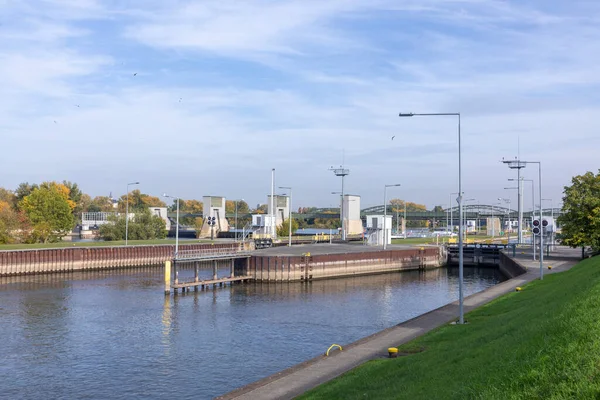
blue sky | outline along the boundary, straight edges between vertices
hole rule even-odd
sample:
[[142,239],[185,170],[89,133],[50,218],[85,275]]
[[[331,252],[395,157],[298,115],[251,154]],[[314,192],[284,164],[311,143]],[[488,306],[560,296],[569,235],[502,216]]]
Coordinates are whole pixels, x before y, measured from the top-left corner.
[[[156,195],[166,192],[186,198],[214,195],[245,199],[251,204],[264,203],[270,190],[270,170],[276,168],[276,185],[294,186],[295,205],[337,206],[337,198],[329,193],[340,189],[340,183],[327,168],[342,163],[342,153],[351,172],[345,183],[348,192],[362,195],[362,207],[382,203],[383,184],[402,183],[388,195],[429,205],[446,204],[450,193],[457,190],[457,155],[456,120],[452,118],[398,118],[398,112],[462,112],[463,189],[468,197],[490,205],[499,197],[515,197],[515,191],[504,191],[513,175],[499,160],[517,155],[519,142],[521,158],[544,162],[544,197],[558,199],[571,176],[599,168],[600,50],[600,3],[592,1],[390,0],[269,1],[47,0],[0,0],[0,133],[4,150],[0,186],[15,188],[21,181],[73,180],[91,195],[122,194],[128,181],[140,180],[142,191]],[[538,178],[532,165],[523,172],[527,178]]]

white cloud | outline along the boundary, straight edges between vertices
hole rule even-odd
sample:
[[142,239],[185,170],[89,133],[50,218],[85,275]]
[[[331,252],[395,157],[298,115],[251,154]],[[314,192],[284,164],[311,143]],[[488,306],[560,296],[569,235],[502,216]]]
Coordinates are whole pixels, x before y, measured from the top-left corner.
[[510,172],[497,161],[515,154],[519,136],[522,156],[544,160],[550,197],[557,197],[571,175],[595,168],[598,124],[595,117],[600,110],[597,93],[600,32],[592,16],[599,6],[574,4],[564,10],[543,2],[501,2],[489,0],[441,1],[342,0],[330,1],[278,1],[256,0],[233,3],[214,1],[132,1],[120,2],[41,0],[33,2],[15,2],[4,8],[12,18],[0,31],[0,86],[7,95],[0,99],[0,133],[5,147],[27,149],[30,161],[24,164],[17,153],[7,154],[5,162],[22,166],[7,172],[5,186],[16,186],[21,180],[72,179],[94,194],[117,190],[126,176],[145,181],[145,190],[156,193],[169,191],[193,198],[209,192],[248,198],[251,204],[264,201],[271,166],[277,167],[277,178],[297,188],[299,204],[329,204],[328,194],[340,184],[326,168],[339,162],[344,148],[352,173],[347,182],[349,190],[363,195],[364,203],[378,203],[383,182],[401,180],[405,196],[423,199],[430,205],[444,203],[456,185],[456,125],[454,119],[398,119],[397,112],[461,111],[463,115],[463,157],[466,191],[483,202],[497,197]]

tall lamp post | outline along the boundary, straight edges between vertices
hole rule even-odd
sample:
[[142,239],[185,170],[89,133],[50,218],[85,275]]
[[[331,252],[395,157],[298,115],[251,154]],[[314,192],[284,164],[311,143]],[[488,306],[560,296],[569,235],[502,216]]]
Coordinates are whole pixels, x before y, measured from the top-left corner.
[[179,197],[170,196],[165,193],[162,195],[167,198],[170,198],[176,200],[176,241],[175,248],[174,259],[177,259],[178,255],[178,248],[179,240],[178,242],[179,232]]
[[452,196],[460,194],[456,192],[454,193],[450,193],[450,225],[452,226],[451,233],[451,237],[453,233],[453,226],[454,228],[453,219],[453,213],[452,200]]
[[390,184],[388,185],[384,185],[384,211],[383,232],[383,249],[385,250],[387,247],[387,234],[386,229],[387,209],[387,188],[390,187],[398,187],[402,185],[398,184]]
[[511,211],[511,200],[506,198],[498,198],[498,201],[504,202],[504,203],[508,204],[508,224],[509,240],[510,238],[510,233],[512,233],[511,216],[510,217]]
[[238,230],[237,232],[238,226],[238,205],[239,201],[244,201],[244,199],[237,199],[239,200],[234,200],[235,204],[235,219],[234,223],[235,229],[235,237],[234,241],[237,242],[238,236]]
[[407,231],[406,233],[407,225],[407,202],[408,201],[404,200],[404,216],[403,214],[404,225],[403,234],[405,240],[407,237]]
[[526,162],[523,162],[518,159],[510,160],[502,161],[503,163],[508,165],[510,169],[517,169],[518,175],[517,174],[518,190],[517,202],[518,208],[518,244],[522,243],[522,230],[523,208],[522,184],[521,175],[521,169],[526,167]]
[[[532,179],[527,179],[521,178],[521,181],[531,182],[531,190],[532,212],[532,221],[534,218],[535,208],[534,189],[534,180]],[[516,179],[508,179],[508,181],[516,181]],[[535,259],[535,251],[534,253],[534,261]]]
[[[430,116],[434,117],[439,116],[455,116],[458,120],[458,192],[459,194],[457,199],[459,208],[459,220],[462,220],[462,172],[461,149],[461,117],[460,113],[399,113],[399,117]],[[463,273],[464,267],[462,229],[462,225],[459,228],[459,249],[458,247],[459,257],[459,324],[464,324],[463,290]]]
[[132,182],[127,184],[126,206],[126,231],[125,244],[127,247],[128,243],[128,224],[129,218],[128,211],[128,207],[129,201],[128,203],[129,193],[129,186],[135,185],[139,185],[141,183],[139,182]]
[[292,245],[292,187],[288,187],[282,186],[283,187],[279,187],[279,189],[284,189],[289,190],[290,195],[289,196],[288,212],[289,216],[288,217],[289,233],[289,237],[288,246],[291,247]]
[[[545,201],[549,201],[551,206],[551,216],[553,227],[554,229],[555,224],[554,220],[553,207],[553,200],[548,198],[543,198],[540,200]],[[554,246],[553,248],[554,242],[554,234],[552,231],[550,237],[552,248],[554,251]],[[542,235],[543,231],[539,234]]]

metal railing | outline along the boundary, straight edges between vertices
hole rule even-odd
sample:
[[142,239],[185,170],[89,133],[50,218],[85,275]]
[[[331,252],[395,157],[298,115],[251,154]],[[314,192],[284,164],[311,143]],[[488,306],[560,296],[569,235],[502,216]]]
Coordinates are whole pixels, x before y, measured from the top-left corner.
[[237,246],[233,246],[229,248],[204,249],[198,250],[186,250],[180,251],[175,259],[179,261],[186,260],[194,260],[207,259],[224,258],[237,257],[251,253],[242,247]]

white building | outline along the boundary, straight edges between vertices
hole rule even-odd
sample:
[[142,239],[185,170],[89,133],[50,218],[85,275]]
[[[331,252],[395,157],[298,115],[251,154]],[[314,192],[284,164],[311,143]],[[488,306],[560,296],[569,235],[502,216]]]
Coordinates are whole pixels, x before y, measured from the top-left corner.
[[[361,198],[357,195],[353,195],[347,194],[343,196],[343,207],[342,216],[347,235],[354,235],[363,233],[363,225],[360,216]],[[391,228],[391,222],[390,225]]]
[[[226,216],[226,200],[224,197],[216,196],[203,196],[203,212],[204,222],[199,237],[211,237],[211,231],[214,231],[215,238],[219,231],[229,231],[229,225]],[[207,223],[207,218],[214,218],[215,223],[214,228]]]
[[[384,215],[368,215],[366,219],[367,221],[367,233],[368,231],[367,241],[369,245],[383,245],[384,241]],[[387,240],[387,244],[391,244],[392,216],[388,215],[385,218],[385,237]]]

